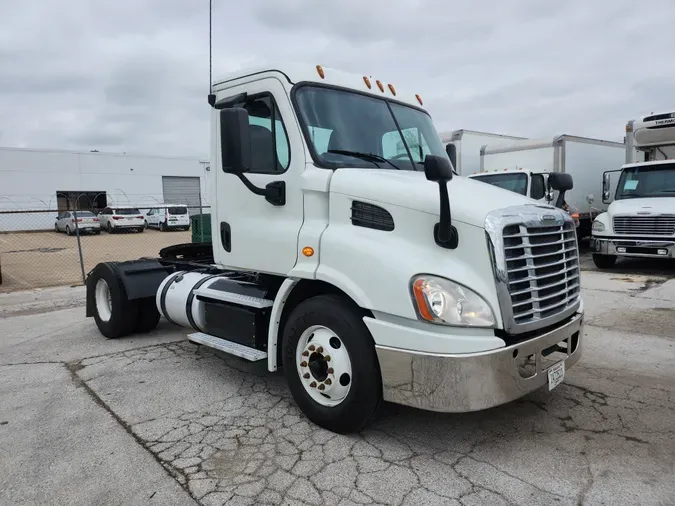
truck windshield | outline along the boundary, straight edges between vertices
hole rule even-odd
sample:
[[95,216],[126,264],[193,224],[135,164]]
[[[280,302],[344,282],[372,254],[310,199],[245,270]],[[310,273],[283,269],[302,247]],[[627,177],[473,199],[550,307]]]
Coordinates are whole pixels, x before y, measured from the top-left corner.
[[645,197],[671,197],[675,196],[675,163],[669,163],[650,166],[639,166],[628,168],[623,170],[620,177],[616,192],[616,199],[640,198]]
[[423,162],[427,154],[447,156],[429,115],[418,109],[379,98],[331,88],[304,85],[296,91],[296,106],[320,165],[331,168],[346,167],[366,167],[423,171]]
[[528,175],[524,173],[505,173],[503,174],[487,174],[483,176],[476,176],[472,178],[501,188],[527,196]]

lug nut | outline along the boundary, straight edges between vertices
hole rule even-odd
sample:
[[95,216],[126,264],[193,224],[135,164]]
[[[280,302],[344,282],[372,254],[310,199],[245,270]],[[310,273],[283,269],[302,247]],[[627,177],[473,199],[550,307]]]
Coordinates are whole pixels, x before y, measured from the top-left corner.
[[330,361],[331,359],[332,358],[328,355],[327,354],[324,358],[325,361]]
[[322,391],[325,390],[325,386],[323,383],[319,385],[318,388],[318,389]]
[[302,356],[306,357],[309,356],[309,352],[305,350],[305,351],[302,352]]
[[316,382],[313,381],[309,386],[312,388],[315,388],[317,386]]
[[331,385],[332,384],[332,380],[329,378],[328,377],[325,381],[326,386],[327,385]]
[[314,351],[315,350],[315,346],[313,345],[311,345],[307,348],[311,351]]
[[327,373],[330,374],[334,374],[334,369],[332,368],[328,368]]
[[309,373],[305,373],[303,376],[304,379],[308,379],[310,378],[310,374]]
[[323,351],[323,347],[320,346],[316,349],[317,353],[322,353]]
[[307,365],[308,365],[306,361],[302,361],[300,365],[302,367],[307,367]]

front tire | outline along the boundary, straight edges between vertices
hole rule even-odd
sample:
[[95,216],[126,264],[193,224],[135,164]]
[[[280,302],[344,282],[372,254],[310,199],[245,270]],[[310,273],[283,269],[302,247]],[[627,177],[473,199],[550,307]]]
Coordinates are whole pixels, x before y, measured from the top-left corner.
[[128,299],[125,288],[114,270],[114,263],[101,263],[94,268],[87,281],[88,287],[88,297],[93,297],[93,316],[99,330],[106,338],[113,339],[123,337],[132,333],[137,325],[139,305]]
[[613,267],[616,262],[617,258],[615,255],[605,255],[593,254],[592,256],[595,266],[600,269],[607,269]]
[[306,416],[317,425],[336,433],[357,432],[365,428],[375,415],[382,401],[382,387],[381,376],[373,339],[363,321],[360,309],[350,301],[338,295],[319,295],[302,302],[292,312],[285,326],[283,336],[283,365],[288,384],[295,401]]

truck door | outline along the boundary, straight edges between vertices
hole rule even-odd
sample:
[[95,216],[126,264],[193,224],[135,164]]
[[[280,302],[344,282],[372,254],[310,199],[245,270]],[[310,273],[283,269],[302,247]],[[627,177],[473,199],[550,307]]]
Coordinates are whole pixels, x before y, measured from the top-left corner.
[[[217,147],[218,173],[216,179],[215,205],[217,225],[214,229],[213,241],[216,262],[224,266],[260,272],[284,275],[290,272],[296,263],[298,252],[298,235],[303,222],[303,194],[301,188],[301,179],[305,164],[304,149],[299,128],[288,96],[281,82],[273,76],[228,89],[217,97],[218,101],[234,97],[227,107],[243,107],[248,111],[251,142],[252,168],[244,176],[260,189],[271,183],[285,182],[285,204],[276,206],[265,198],[250,191],[236,175],[222,172],[219,147]],[[214,111],[218,140],[220,135],[219,111]]]

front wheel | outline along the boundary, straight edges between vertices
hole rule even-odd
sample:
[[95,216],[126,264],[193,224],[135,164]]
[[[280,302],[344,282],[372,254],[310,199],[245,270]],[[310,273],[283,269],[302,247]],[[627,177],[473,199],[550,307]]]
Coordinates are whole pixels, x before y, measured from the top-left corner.
[[305,415],[316,424],[332,432],[341,433],[357,432],[365,428],[375,415],[382,401],[382,387],[381,376],[373,339],[363,321],[360,310],[350,301],[336,295],[319,295],[302,302],[292,312],[285,326],[283,336],[283,366],[290,390],[296,402]]
[[600,269],[607,269],[613,267],[616,262],[617,258],[615,255],[605,255],[593,254],[592,256],[595,266]]

